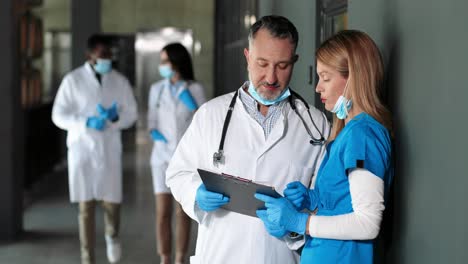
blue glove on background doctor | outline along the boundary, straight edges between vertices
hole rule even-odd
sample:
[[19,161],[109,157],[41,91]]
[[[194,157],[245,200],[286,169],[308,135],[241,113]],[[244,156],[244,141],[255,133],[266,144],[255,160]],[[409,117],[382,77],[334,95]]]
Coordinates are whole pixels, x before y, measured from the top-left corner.
[[106,120],[108,120],[112,122],[116,122],[119,119],[117,102],[113,102],[113,103],[109,109],[105,108],[102,104],[98,104],[96,108],[98,113],[99,113],[99,116],[92,116],[87,118],[86,125],[89,129],[90,128],[94,129],[98,131],[103,131],[105,130]]
[[112,122],[114,122],[118,121],[119,117],[118,113],[118,109],[117,102],[113,102],[113,103],[110,108],[104,108],[102,104],[98,104],[97,106],[97,110],[101,118],[106,119]]
[[92,117],[88,117],[86,123],[86,127],[94,129],[98,131],[103,131],[105,130],[106,120],[100,117],[94,116],[90,116]]
[[167,139],[164,136],[161,132],[158,131],[160,130],[154,129],[150,131],[150,135],[154,142],[155,141],[161,141],[165,143],[168,143]]
[[196,102],[192,95],[188,89],[184,89],[179,95],[178,97],[181,102],[191,111],[195,111],[197,108],[198,107]]

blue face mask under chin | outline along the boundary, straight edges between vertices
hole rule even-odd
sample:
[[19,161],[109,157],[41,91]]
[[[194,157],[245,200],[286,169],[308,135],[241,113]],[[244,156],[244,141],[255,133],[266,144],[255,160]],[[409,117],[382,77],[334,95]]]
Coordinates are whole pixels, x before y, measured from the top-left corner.
[[343,95],[340,96],[334,106],[331,112],[336,114],[337,118],[342,120],[346,118],[348,115],[350,108],[351,110],[352,104],[352,100],[348,99],[345,97],[344,96],[345,93],[348,85],[348,81],[347,80],[345,87],[344,92],[343,90]]
[[342,95],[343,96],[340,96],[336,103],[334,107],[331,111],[332,112],[336,114],[337,118],[342,120],[346,118],[348,115],[348,113],[352,106],[352,101],[347,99]]
[[100,59],[98,58],[95,65],[93,65],[94,70],[98,73],[101,74],[105,74],[111,71],[112,67],[112,61],[109,59]]
[[169,79],[173,77],[175,73],[171,68],[169,65],[160,65],[158,69],[159,69],[159,73],[161,76],[162,77],[166,79]]
[[258,102],[263,105],[269,106],[281,101],[285,99],[290,96],[290,92],[289,87],[284,90],[276,99],[270,100],[265,99],[260,96],[257,92],[252,82],[250,80],[248,91],[251,96]]

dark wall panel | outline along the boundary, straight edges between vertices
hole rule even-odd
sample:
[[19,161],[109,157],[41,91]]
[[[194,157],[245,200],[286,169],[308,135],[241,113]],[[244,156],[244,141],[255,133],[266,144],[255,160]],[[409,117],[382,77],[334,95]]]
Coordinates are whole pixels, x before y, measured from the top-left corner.
[[72,29],[72,67],[75,68],[82,65],[85,61],[85,57],[86,45],[88,37],[95,33],[99,33],[101,30],[101,0],[72,0],[71,11],[72,17],[72,21],[71,25]]
[[466,18],[468,2],[455,0],[447,1],[426,1],[422,0],[406,1],[365,0],[361,1],[350,1],[350,26],[367,32],[377,41],[383,52],[387,69],[387,95],[394,115],[395,131],[396,167],[393,214],[390,219],[391,236],[386,246],[384,263],[467,263],[468,255],[466,248],[468,244],[468,209],[467,198],[468,174],[466,166],[468,162],[468,140],[465,134],[468,130],[466,100],[468,93],[466,76],[468,56],[468,38]]
[[247,70],[247,66],[243,51],[248,45],[248,30],[250,26],[251,18],[258,18],[257,13],[257,0],[246,0],[238,1],[223,0],[216,1],[215,44],[216,42],[215,67],[215,96],[221,95],[236,90],[242,85],[244,81],[248,80]]
[[19,70],[18,41],[16,13],[17,10],[14,5],[16,1],[10,0],[0,1],[0,102],[0,200],[0,240],[10,240],[15,238],[22,229],[22,189],[23,169],[22,171],[23,153],[22,149],[23,144],[21,131],[22,119],[19,96]]

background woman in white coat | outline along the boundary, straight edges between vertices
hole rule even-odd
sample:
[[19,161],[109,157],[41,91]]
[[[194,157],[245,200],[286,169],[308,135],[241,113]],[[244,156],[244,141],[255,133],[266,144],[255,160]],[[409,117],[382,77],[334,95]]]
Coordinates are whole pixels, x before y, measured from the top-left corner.
[[[151,159],[153,181],[156,203],[156,235],[158,251],[162,264],[170,263],[172,248],[171,220],[173,204],[173,198],[165,182],[165,173],[171,158],[180,139],[189,125],[195,110],[206,101],[202,85],[195,81],[191,58],[185,47],[178,43],[173,43],[164,47],[160,54],[160,60],[159,73],[164,79],[155,83],[151,86],[149,99],[148,125],[154,144]],[[187,253],[190,229],[190,219],[184,212],[177,202],[176,209],[176,240],[175,263],[183,263]]]

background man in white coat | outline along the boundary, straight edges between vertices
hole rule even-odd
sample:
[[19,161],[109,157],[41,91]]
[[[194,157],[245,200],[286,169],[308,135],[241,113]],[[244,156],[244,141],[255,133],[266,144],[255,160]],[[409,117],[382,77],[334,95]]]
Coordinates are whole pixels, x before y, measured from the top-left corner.
[[67,74],[60,85],[54,104],[52,114],[52,120],[59,127],[67,131],[68,162],[70,201],[79,203],[79,225],[82,263],[94,263],[95,219],[94,215],[96,202],[100,201],[104,209],[105,233],[108,260],[112,263],[117,262],[121,256],[121,249],[118,239],[120,216],[120,204],[122,200],[122,174],[121,157],[122,151],[121,130],[129,127],[137,120],[137,105],[130,84],[124,76],[112,69],[111,53],[109,40],[105,37],[93,34],[88,40],[87,63]]
[[[191,124],[180,142],[172,159],[166,174],[166,181],[176,199],[183,207],[187,214],[199,224],[196,252],[191,258],[191,263],[298,263],[298,255],[294,250],[303,245],[303,239],[294,238],[284,230],[270,227],[266,218],[265,224],[258,218],[227,211],[219,207],[229,202],[229,198],[206,190],[197,172],[197,168],[239,176],[257,182],[273,186],[281,193],[287,183],[293,180],[300,181],[308,187],[311,183],[314,172],[318,167],[325,149],[324,142],[329,132],[329,125],[323,113],[312,107],[309,114],[306,105],[289,87],[294,64],[298,58],[296,51],[299,36],[295,27],[287,18],[276,16],[265,16],[251,26],[249,37],[249,48],[244,50],[248,66],[249,80],[240,87],[237,92],[224,95],[214,99],[205,104],[197,111]],[[224,148],[219,149],[224,123],[230,123],[225,135]],[[231,118],[226,118],[229,109]],[[265,219],[264,215],[258,217]]]

